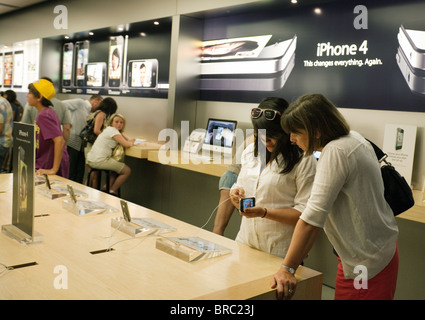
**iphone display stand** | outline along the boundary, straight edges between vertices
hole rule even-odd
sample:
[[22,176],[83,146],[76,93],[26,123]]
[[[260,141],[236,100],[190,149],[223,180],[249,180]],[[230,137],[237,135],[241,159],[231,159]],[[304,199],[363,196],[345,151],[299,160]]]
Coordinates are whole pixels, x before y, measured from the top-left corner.
[[156,248],[167,253],[187,262],[192,262],[216,257],[228,254],[232,252],[230,249],[221,246],[215,243],[196,237],[162,237],[157,239],[156,244]]
[[43,236],[39,233],[35,231],[34,231],[32,236],[23,231],[11,223],[10,225],[3,225],[2,228],[2,233],[3,233],[14,240],[18,241],[20,243],[26,244],[35,243],[39,243],[43,242]]
[[146,236],[155,234],[159,231],[158,230],[157,228],[149,227],[142,226],[135,223],[126,221],[124,218],[121,217],[111,218],[111,227],[115,229],[117,229],[131,236],[136,237]]
[[78,216],[80,216],[92,213],[94,214],[98,214],[102,213],[108,209],[105,206],[100,204],[96,205],[96,202],[92,202],[85,200],[79,200],[75,202],[67,199],[62,202],[62,207],[68,211]]
[[39,193],[48,198],[53,200],[54,199],[55,199],[66,196],[67,194],[59,190],[57,190],[53,188],[50,189],[44,186],[39,186],[37,189],[38,193]]

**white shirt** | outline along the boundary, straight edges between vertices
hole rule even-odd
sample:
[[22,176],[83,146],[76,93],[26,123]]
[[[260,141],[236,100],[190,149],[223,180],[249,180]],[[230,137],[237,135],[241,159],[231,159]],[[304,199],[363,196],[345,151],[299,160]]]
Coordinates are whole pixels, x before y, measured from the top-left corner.
[[92,106],[88,100],[84,100],[79,98],[75,98],[77,99],[73,99],[62,101],[68,109],[70,113],[70,119],[71,125],[70,136],[67,145],[77,150],[81,150],[82,139],[78,136],[87,123],[87,118],[91,111]]
[[87,161],[97,162],[105,160],[112,155],[113,150],[117,145],[118,143],[113,137],[121,134],[117,128],[111,126],[107,126],[99,135],[95,141],[91,149],[87,155]]
[[384,197],[384,188],[379,165],[374,151],[371,145],[357,132],[351,131],[349,135],[330,142],[324,147],[317,165],[317,171],[310,198],[305,209],[300,218],[311,225],[324,228],[329,240],[337,252],[342,261],[345,278],[355,278],[359,273],[354,273],[354,269],[358,264],[367,267],[369,279],[373,277],[381,271],[390,261],[395,253],[398,228],[392,211]]
[[[261,159],[254,156],[254,144],[250,144],[244,151],[241,157],[241,161],[242,167],[236,183],[232,188],[241,187],[245,189],[245,197],[256,197],[256,206],[268,208],[269,209],[280,208],[293,208],[301,212],[303,211],[308,200],[315,173],[316,161],[312,156],[302,158],[300,162],[296,165],[290,173],[285,174],[281,174],[282,167],[277,164],[275,160],[268,164],[261,172]],[[277,256],[283,257],[285,256],[293,234],[294,226],[285,224],[264,218],[250,218],[242,217],[241,226],[236,238],[236,241],[244,243],[250,246]],[[282,163],[282,155],[277,159]]]

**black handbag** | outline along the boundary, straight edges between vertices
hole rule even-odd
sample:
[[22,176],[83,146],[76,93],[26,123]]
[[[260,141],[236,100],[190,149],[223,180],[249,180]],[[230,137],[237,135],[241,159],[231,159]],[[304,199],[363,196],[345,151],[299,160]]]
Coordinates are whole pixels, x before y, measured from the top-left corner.
[[389,162],[386,161],[387,155],[378,147],[372,142],[368,140],[371,144],[376,154],[378,160],[380,164],[384,163],[381,167],[381,172],[384,184],[384,196],[386,200],[390,206],[395,216],[407,210],[412,207],[415,203],[413,196],[412,190],[409,185],[406,181]]
[[79,137],[83,140],[84,146],[86,146],[88,142],[89,143],[93,144],[95,141],[97,137],[97,136],[94,132],[95,117],[97,114],[97,112],[95,112],[92,117],[88,120],[86,125],[82,130],[79,135]]

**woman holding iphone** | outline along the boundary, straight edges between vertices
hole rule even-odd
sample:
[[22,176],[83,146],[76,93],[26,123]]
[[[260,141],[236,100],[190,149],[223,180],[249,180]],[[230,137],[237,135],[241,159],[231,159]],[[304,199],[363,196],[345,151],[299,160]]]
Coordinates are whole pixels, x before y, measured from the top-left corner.
[[[336,278],[335,299],[393,299],[395,291],[398,271],[398,253],[397,246],[398,228],[392,211],[384,197],[384,187],[379,164],[371,144],[358,133],[350,130],[349,125],[335,106],[321,94],[310,94],[301,97],[293,103],[282,116],[282,126],[294,142],[309,156],[317,149],[321,153],[311,194],[306,207],[297,223],[290,247],[281,267],[272,279],[271,286],[276,289],[279,298],[291,298],[295,290],[296,282],[294,275],[296,269],[313,245],[319,232],[323,228],[330,242],[335,249],[340,261]],[[362,286],[356,285],[355,278],[362,272]]]
[[[246,147],[241,157],[241,169],[237,181],[230,191],[231,202],[240,209],[239,205],[242,198],[255,198],[255,205],[241,210],[242,219],[240,229],[235,240],[280,257],[285,256],[290,243],[294,227],[301,213],[304,209],[309,196],[315,173],[316,161],[313,156],[304,157],[302,151],[295,145],[291,144],[289,137],[282,129],[280,125],[280,117],[288,105],[287,101],[281,98],[270,97],[264,99],[258,107],[251,109],[251,119],[254,129],[254,142]],[[247,200],[241,202],[245,204],[251,202]]]

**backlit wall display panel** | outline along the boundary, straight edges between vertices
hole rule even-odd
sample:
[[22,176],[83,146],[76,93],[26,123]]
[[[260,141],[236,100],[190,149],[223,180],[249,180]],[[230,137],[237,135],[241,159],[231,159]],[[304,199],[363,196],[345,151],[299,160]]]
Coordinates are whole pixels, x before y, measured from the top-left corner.
[[[72,61],[72,76],[67,75],[67,70],[64,65],[62,69],[62,78],[66,77],[74,81],[62,83],[61,93],[95,94],[165,98],[168,97],[170,49],[171,43],[171,19],[165,18],[159,20],[159,25],[154,25],[152,21],[143,22],[132,24],[124,31],[119,34],[110,34],[110,29],[94,30],[94,36],[82,41],[71,42],[74,50],[75,57]],[[64,62],[67,52],[65,43],[62,52]]]
[[15,51],[14,53],[13,62],[14,70],[13,83],[13,87],[16,88],[21,88],[23,84],[24,74],[24,51]]
[[[340,107],[412,111],[425,111],[425,20],[423,16],[425,9],[425,1],[403,1],[368,1],[358,8],[355,2],[344,1],[321,4],[321,14],[315,13],[316,6],[306,6],[280,7],[279,1],[259,9],[254,13],[246,13],[229,16],[221,16],[205,19],[203,42],[233,42],[246,38],[270,35],[268,41],[256,56],[227,57],[208,61],[200,56],[201,70],[201,81],[200,96],[201,100],[246,102],[257,103],[266,96],[281,96],[290,101],[306,93],[322,93]],[[267,60],[274,55],[275,64],[266,64]],[[279,56],[278,47],[281,51]]]
[[5,88],[9,88],[12,86],[13,68],[13,52],[5,52],[4,55],[4,70],[3,68],[4,74],[3,81],[3,85]]

